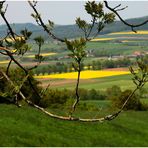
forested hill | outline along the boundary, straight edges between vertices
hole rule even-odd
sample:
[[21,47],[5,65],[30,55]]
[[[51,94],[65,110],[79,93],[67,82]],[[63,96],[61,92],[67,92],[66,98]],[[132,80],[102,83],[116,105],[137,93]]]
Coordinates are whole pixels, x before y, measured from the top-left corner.
[[[55,25],[53,32],[58,36],[62,38],[66,38],[65,37],[69,38],[73,38],[77,37],[82,36],[82,33],[76,25]],[[42,28],[34,24],[30,23],[24,23],[22,24],[11,24],[12,28],[17,32],[15,33],[19,33],[19,31],[25,28],[26,28],[34,33],[33,34],[32,39],[35,36],[40,35],[45,36],[43,37],[47,38],[47,34],[44,32]],[[124,31],[130,30],[130,28],[122,23],[123,22],[117,21],[107,26],[106,27],[101,33],[101,34],[105,34],[113,32]],[[127,21],[132,24],[138,24],[148,19],[148,16],[143,17],[130,19],[127,20]],[[4,36],[7,32],[7,28],[6,25],[0,25],[0,37]],[[148,30],[148,25],[145,25],[138,28],[136,29],[141,30]]]

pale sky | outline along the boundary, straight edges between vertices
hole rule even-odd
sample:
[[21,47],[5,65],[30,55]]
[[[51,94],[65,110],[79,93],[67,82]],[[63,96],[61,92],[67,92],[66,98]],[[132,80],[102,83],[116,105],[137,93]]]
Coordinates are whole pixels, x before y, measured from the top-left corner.
[[[74,24],[75,22],[76,17],[80,17],[89,21],[89,15],[87,15],[84,9],[85,1],[39,1],[37,7],[43,18],[46,23],[48,19],[52,20],[56,24],[66,25],[69,24]],[[8,8],[7,11],[6,16],[10,22],[11,23],[25,23],[27,22],[36,23],[30,15],[33,11],[29,6],[30,5],[26,2],[28,1],[6,1],[6,4],[8,4]],[[128,6],[128,8],[120,13],[121,15],[124,19],[131,18],[139,17],[144,16],[148,16],[148,1],[109,1],[109,3],[110,5],[115,7],[117,5],[121,3],[123,7],[126,6]],[[4,23],[1,17],[0,19],[0,24],[2,24]]]

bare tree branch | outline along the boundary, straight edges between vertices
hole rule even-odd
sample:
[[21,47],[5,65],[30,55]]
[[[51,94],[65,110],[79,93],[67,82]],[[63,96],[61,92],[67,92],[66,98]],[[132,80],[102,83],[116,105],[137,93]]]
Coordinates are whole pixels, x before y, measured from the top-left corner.
[[16,40],[14,33],[11,27],[6,18],[4,13],[1,13],[1,15],[5,22],[10,32],[10,33],[14,40]]
[[6,73],[8,76],[9,69],[11,65],[12,61],[12,60],[11,58],[7,67]]
[[[148,20],[146,20],[143,22],[139,24],[131,24],[124,20],[117,11],[116,9],[117,7],[121,6],[121,4],[115,7],[115,8],[111,8],[106,0],[105,2],[104,0],[104,3],[106,7],[107,8],[115,14],[116,14],[117,17],[126,25],[130,27],[131,27],[132,31],[136,32],[137,31],[133,29],[136,27],[139,27],[144,25],[148,23]],[[118,8],[118,10],[119,10],[119,9]],[[122,10],[122,9],[121,8],[121,10]],[[124,10],[124,9],[123,8],[123,10]]]
[[[88,122],[98,122],[109,121],[115,119],[123,110],[123,109],[129,100],[135,93],[138,89],[137,88],[133,90],[133,91],[126,100],[124,104],[123,105],[120,110],[112,114],[110,114],[104,117],[96,118],[75,118],[70,116],[66,117],[68,116],[61,116],[57,115],[45,110],[45,109],[37,105],[30,101],[25,97],[21,91],[18,92],[24,101],[28,104],[38,109],[47,115],[53,118],[59,119],[62,120],[73,121]],[[0,71],[7,80],[9,82],[15,87],[14,83],[10,79],[1,69]]]
[[44,23],[41,17],[40,16],[40,15],[35,7],[37,5],[35,4],[34,6],[32,2],[28,0],[28,2],[31,7],[34,11],[37,16],[37,18],[36,22],[41,24],[38,24],[43,27],[43,28],[48,34],[50,36],[54,39],[60,41],[61,42],[65,42],[65,40],[59,38],[54,35],[48,28]]
[[115,10],[117,11],[121,11],[126,9],[127,8],[129,7],[128,6],[118,9]]

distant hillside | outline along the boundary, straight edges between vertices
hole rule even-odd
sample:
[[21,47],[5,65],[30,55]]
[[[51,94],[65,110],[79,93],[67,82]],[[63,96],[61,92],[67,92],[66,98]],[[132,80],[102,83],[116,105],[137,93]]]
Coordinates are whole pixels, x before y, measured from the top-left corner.
[[[53,31],[58,37],[65,38],[72,38],[79,37],[83,35],[81,30],[75,25],[55,25],[55,29],[54,27]],[[19,33],[22,29],[26,28],[31,31],[33,32],[32,38],[33,38],[38,35],[41,35],[45,37],[46,38],[48,38],[48,36],[43,30],[41,27],[31,23],[24,23],[22,24],[11,24],[12,28],[14,29],[16,33]],[[125,31],[130,30],[130,27],[129,27],[125,25],[120,21],[117,21],[107,26],[106,27],[101,33],[102,34],[113,33],[111,32]],[[142,22],[147,19],[148,19],[148,16],[145,16],[145,17],[129,19],[127,21],[132,24],[138,24]],[[0,25],[0,37],[4,36],[7,32],[7,29],[6,25]],[[148,30],[148,25],[145,25],[138,28],[136,29],[141,30]],[[93,31],[95,31],[94,29]]]

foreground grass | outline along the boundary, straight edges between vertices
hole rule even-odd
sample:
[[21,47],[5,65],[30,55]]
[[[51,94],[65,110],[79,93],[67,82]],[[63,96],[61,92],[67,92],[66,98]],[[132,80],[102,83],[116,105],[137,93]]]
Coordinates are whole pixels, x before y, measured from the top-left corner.
[[1,135],[0,142],[0,146],[84,146],[142,146],[148,146],[148,140],[147,142],[148,132],[148,125],[147,127],[148,120],[147,116],[148,112],[125,112],[121,114],[118,118],[114,120],[109,122],[99,123],[86,123],[63,121],[53,119],[30,107],[25,106],[21,108],[17,108],[16,106],[10,105],[0,105],[0,131]]

